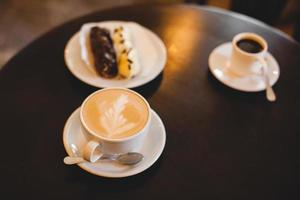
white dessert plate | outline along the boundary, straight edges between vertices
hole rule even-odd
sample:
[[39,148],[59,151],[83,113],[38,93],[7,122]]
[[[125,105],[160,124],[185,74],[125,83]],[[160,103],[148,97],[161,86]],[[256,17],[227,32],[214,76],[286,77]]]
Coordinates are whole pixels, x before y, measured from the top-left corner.
[[[156,112],[152,110],[152,115],[150,129],[141,148],[138,152],[142,153],[144,155],[144,159],[136,165],[132,166],[128,166],[119,164],[113,161],[108,161],[102,160],[95,163],[81,163],[77,165],[88,172],[98,176],[116,178],[131,176],[142,172],[147,169],[155,163],[162,153],[165,145],[166,139],[166,133],[164,125],[162,121]],[[63,140],[64,146],[66,151],[69,156],[74,156],[71,146],[74,145],[79,149],[79,153],[80,155],[80,150],[87,143],[89,137],[85,130],[82,128],[80,120],[80,108],[77,108],[71,115],[68,119],[65,125],[63,133]]]
[[[212,73],[219,81],[228,86],[234,89],[247,92],[255,92],[265,90],[266,86],[263,77],[258,75],[252,75],[241,77],[230,71],[229,66],[230,62],[231,50],[232,46],[231,41],[220,45],[214,49],[211,53],[209,57],[209,68]],[[271,85],[274,85],[277,81],[280,75],[280,71],[279,66],[275,58],[268,52],[267,53],[265,58],[268,65],[268,75]]]
[[114,87],[121,87],[132,88],[140,86],[145,84],[149,82],[159,75],[163,70],[166,63],[167,57],[166,47],[160,38],[154,33],[150,30],[138,24],[133,22],[117,21],[105,21],[97,23],[97,25],[109,29],[113,27],[122,25],[128,27],[131,33],[132,42],[136,49],[138,55],[141,68],[141,72],[133,78],[129,79],[107,79],[103,78],[96,73],[95,69],[88,66],[81,58],[81,49],[79,41],[79,32],[75,33],[72,37],[68,42],[65,48],[65,61],[66,65],[72,74],[80,80],[88,84],[99,88]]

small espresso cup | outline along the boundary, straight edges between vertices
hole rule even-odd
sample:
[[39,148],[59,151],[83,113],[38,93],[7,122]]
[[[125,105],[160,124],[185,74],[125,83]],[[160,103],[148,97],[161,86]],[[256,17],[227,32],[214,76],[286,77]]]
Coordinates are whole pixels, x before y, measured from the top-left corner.
[[[88,143],[86,144],[87,150],[83,152],[83,157],[90,161],[93,152],[100,154],[120,154],[139,150],[149,130],[151,118],[151,110],[147,100],[139,94],[129,89],[121,88],[109,88],[105,89],[99,90],[89,95],[83,102],[80,109],[80,119],[82,126],[90,138]],[[93,151],[97,147],[101,151]]]
[[264,38],[254,33],[244,32],[245,33],[240,33],[235,36],[232,41],[232,49],[231,56],[229,64],[229,69],[236,74],[240,76],[257,75],[262,75],[262,68],[267,69],[267,64],[265,60],[266,53],[268,49],[268,45]]

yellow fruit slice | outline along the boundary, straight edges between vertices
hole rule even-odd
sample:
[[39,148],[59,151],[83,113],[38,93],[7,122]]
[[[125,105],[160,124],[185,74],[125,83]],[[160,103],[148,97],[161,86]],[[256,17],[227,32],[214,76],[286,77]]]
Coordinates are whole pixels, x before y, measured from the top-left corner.
[[130,72],[131,68],[130,63],[129,64],[128,58],[126,53],[120,55],[118,65],[119,69],[119,73],[122,77],[129,78],[131,75],[131,70]]

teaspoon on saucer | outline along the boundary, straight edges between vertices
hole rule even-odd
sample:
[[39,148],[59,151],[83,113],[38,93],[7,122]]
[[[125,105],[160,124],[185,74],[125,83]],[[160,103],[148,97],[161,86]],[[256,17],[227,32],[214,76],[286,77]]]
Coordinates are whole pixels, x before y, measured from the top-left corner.
[[268,75],[266,71],[266,68],[265,70],[263,66],[261,69],[263,78],[264,78],[264,80],[266,87],[266,98],[271,102],[277,101],[276,100],[276,96],[274,91],[270,83]]
[[[104,154],[97,160],[95,162],[99,160],[110,160],[119,162],[120,164],[127,165],[134,165],[140,162],[145,157],[141,154],[136,152],[127,152],[129,153],[119,154]],[[72,150],[75,155],[76,156],[68,156],[64,158],[64,163],[68,165],[76,164],[85,162],[89,162],[83,158],[84,157],[79,156],[78,149],[74,144],[71,144],[71,146]]]
[[[100,160],[111,160],[119,162],[120,164],[127,165],[134,165],[140,162],[144,157],[142,154],[135,152],[127,152],[129,153],[115,155],[111,154],[105,154],[98,159],[97,161]],[[68,156],[64,158],[64,163],[68,165],[76,164],[85,162],[89,162],[87,161],[81,157],[72,157]]]

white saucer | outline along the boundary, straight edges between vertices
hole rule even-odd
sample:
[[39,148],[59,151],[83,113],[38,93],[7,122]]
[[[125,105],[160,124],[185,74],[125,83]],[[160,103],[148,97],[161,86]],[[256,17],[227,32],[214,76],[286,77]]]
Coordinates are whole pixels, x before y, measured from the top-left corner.
[[[255,75],[251,75],[244,77],[240,77],[233,73],[229,69],[229,60],[230,58],[232,45],[230,41],[221,45],[215,48],[211,53],[209,57],[209,68],[213,75],[221,82],[226,85],[230,87],[241,91],[252,92],[260,91],[265,90],[266,87],[262,76]],[[266,60],[268,64],[268,74],[271,85],[275,84],[279,77],[280,73],[279,65],[273,56],[268,52],[267,52],[266,56]]]
[[75,77],[84,82],[90,85],[101,88],[112,87],[121,87],[132,88],[137,87],[149,82],[159,75],[164,68],[166,61],[167,57],[166,48],[164,44],[158,36],[154,33],[148,29],[138,24],[133,22],[115,21],[105,21],[98,23],[100,26],[108,28],[117,25],[125,25],[130,28],[132,41],[136,48],[138,54],[141,67],[141,71],[138,75],[131,79],[125,80],[109,79],[105,79],[99,76],[94,69],[88,67],[85,63],[81,58],[80,50],[79,37],[79,31],[70,39],[65,48],[65,61],[68,68]]
[[[112,161],[100,161],[96,163],[84,163],[78,164],[80,167],[88,172],[99,176],[115,178],[131,176],[139,173],[145,170],[155,163],[160,156],[164,148],[166,140],[166,133],[164,125],[162,121],[156,112],[152,110],[152,116],[150,129],[141,148],[138,152],[142,153],[144,155],[144,159],[141,162],[134,166],[127,166],[121,165]],[[63,133],[63,140],[65,149],[69,156],[74,156],[70,145],[76,145],[77,149],[81,149],[87,141],[88,136],[81,126],[79,114],[80,112],[80,108],[77,108],[71,115],[68,119],[65,125]]]

